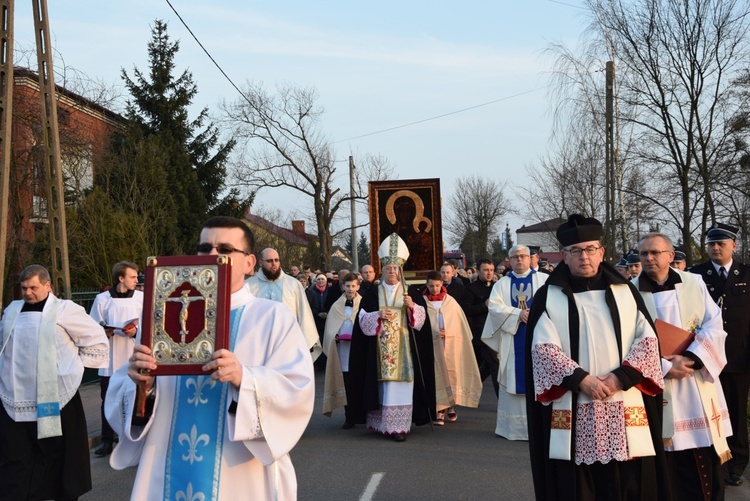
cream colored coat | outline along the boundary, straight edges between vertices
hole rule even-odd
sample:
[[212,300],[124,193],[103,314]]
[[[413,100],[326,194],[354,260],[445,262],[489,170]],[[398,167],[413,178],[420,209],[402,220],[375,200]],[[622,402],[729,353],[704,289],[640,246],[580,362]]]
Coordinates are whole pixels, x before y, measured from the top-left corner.
[[472,336],[471,331],[463,311],[454,298],[446,294],[440,309],[442,313],[445,326],[445,340],[444,347],[440,335],[438,320],[438,311],[429,300],[425,297],[427,308],[433,335],[435,379],[437,402],[437,409],[441,410],[456,405],[468,407],[478,407],[482,389],[482,383],[472,345]]

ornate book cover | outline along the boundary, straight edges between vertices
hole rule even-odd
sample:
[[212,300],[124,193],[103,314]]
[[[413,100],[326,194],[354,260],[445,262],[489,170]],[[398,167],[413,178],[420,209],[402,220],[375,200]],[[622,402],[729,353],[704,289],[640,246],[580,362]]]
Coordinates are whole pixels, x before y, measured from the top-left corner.
[[156,375],[203,374],[201,367],[209,361],[212,354],[216,350],[229,347],[229,323],[231,303],[230,279],[231,259],[224,255],[207,255],[203,256],[171,256],[151,257],[147,259],[141,344],[149,346],[158,366],[151,374]]

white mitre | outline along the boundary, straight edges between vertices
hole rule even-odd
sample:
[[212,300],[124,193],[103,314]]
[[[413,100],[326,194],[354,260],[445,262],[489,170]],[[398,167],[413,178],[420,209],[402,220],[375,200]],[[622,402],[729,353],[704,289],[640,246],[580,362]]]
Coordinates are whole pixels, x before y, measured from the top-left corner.
[[400,267],[404,267],[403,266],[410,255],[406,243],[396,233],[392,233],[382,242],[378,250],[378,256],[381,262],[381,266],[385,266],[389,264],[395,264]]

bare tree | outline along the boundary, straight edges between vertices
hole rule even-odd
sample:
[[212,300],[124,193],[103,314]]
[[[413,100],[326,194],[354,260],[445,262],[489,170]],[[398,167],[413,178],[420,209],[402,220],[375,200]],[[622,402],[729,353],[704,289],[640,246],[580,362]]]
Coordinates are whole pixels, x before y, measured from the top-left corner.
[[335,228],[340,209],[346,212],[351,196],[363,203],[366,199],[366,182],[388,178],[393,171],[383,157],[368,157],[357,162],[355,193],[350,194],[348,187],[348,159],[337,159],[333,144],[322,131],[322,108],[317,103],[318,96],[315,89],[290,85],[277,87],[275,94],[268,93],[260,84],[247,83],[243,98],[229,104],[223,103],[222,108],[238,142],[244,142],[241,155],[237,157],[233,174],[237,186],[259,190],[263,188],[287,188],[308,199],[312,207],[320,245],[321,267],[330,268],[333,239],[337,233]]
[[[729,145],[733,137],[729,123],[739,108],[747,106],[731,90],[732,79],[750,63],[750,46],[747,35],[750,24],[750,3],[740,0],[638,0],[587,0],[592,16],[592,32],[611,42],[618,63],[620,82],[620,99],[636,112],[624,117],[635,129],[634,153],[648,173],[648,186],[659,184],[664,188],[654,194],[640,193],[672,220],[691,256],[694,232],[699,231],[702,245],[705,227],[719,217],[713,188],[716,181],[725,177],[726,156],[733,153]],[[665,198],[661,196],[667,191],[678,195]]]
[[462,249],[473,263],[479,258],[488,257],[491,253],[490,244],[491,236],[495,236],[502,232],[501,219],[513,209],[505,194],[505,184],[479,176],[472,176],[458,179],[455,190],[448,202],[448,210],[444,218],[444,228],[451,239],[451,243],[461,245]]

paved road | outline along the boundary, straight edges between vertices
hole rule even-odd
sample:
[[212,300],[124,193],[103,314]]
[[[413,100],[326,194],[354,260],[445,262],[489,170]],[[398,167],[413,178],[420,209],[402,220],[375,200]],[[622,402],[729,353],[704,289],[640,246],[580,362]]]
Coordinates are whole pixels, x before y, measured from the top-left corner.
[[[298,480],[299,500],[306,501],[352,500],[359,499],[433,501],[440,499],[472,500],[481,499],[520,500],[533,499],[527,442],[509,442],[494,435],[496,400],[489,380],[485,386],[479,409],[459,409],[459,420],[431,431],[429,426],[414,428],[405,443],[398,443],[358,426],[352,430],[342,430],[343,412],[338,409],[332,419],[321,415],[323,376],[318,372],[315,412],[302,440],[291,453]],[[113,471],[106,460],[92,455],[93,490],[80,499],[84,501],[128,501],[135,473],[133,468],[123,471]],[[750,500],[750,484],[747,479],[743,487],[727,489],[727,501]],[[98,431],[98,417],[89,404],[86,414],[93,414],[89,428]]]

